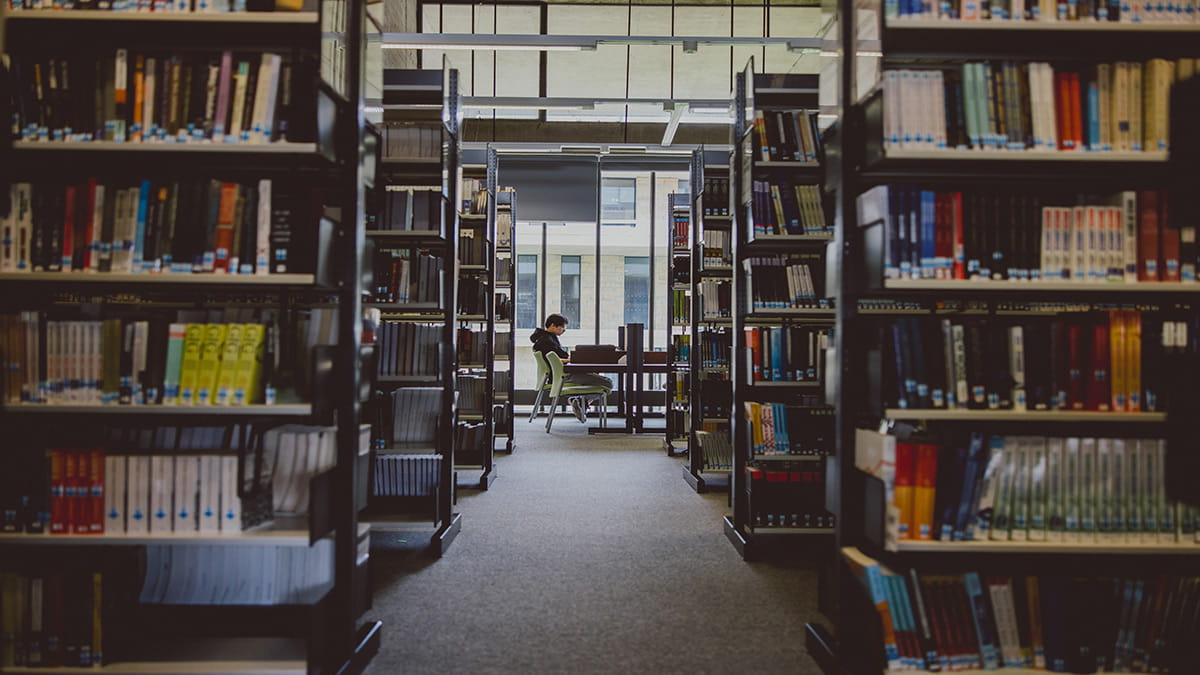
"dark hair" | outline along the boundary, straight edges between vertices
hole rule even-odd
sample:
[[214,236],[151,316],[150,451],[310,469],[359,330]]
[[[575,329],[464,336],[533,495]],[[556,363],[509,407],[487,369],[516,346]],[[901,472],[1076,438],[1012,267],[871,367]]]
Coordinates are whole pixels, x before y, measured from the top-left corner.
[[554,326],[565,326],[568,324],[568,320],[564,316],[555,313],[547,316],[543,325],[547,328]]

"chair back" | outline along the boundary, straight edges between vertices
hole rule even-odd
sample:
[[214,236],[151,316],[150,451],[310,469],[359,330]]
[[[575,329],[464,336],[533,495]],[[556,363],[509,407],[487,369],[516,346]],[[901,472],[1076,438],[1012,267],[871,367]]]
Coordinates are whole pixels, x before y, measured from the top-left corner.
[[551,374],[545,358],[544,354],[533,348],[534,359],[537,369],[537,376],[538,388],[545,389],[549,388]]
[[550,388],[550,395],[553,397],[559,397],[564,381],[564,364],[561,358],[555,352],[545,352],[544,357],[552,377]]

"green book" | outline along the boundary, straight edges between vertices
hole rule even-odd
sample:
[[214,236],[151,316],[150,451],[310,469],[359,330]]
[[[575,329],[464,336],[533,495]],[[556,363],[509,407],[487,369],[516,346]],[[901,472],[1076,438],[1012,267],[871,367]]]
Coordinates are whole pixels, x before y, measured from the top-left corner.
[[167,405],[178,404],[181,393],[180,382],[183,358],[184,344],[186,333],[186,324],[178,323],[171,323],[168,329],[168,338],[163,386],[164,393],[163,403]]

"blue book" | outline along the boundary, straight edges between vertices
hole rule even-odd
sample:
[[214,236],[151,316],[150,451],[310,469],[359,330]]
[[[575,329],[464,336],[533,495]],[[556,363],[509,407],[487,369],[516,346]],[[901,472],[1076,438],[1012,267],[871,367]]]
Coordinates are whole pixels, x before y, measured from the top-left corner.
[[1095,151],[1103,150],[1100,131],[1100,115],[1099,86],[1097,80],[1088,81],[1087,96],[1087,140],[1089,149]]
[[963,581],[966,590],[979,647],[984,670],[996,670],[1000,668],[1001,664],[999,645],[993,614],[978,573],[974,572],[969,572],[963,575]]
[[908,216],[908,248],[910,271],[912,278],[920,278],[922,269],[921,264],[921,229],[922,225],[920,191],[913,186],[908,186],[905,203]]
[[935,192],[927,190],[921,190],[920,197],[921,235],[920,233],[921,253],[920,261],[922,278],[934,278],[937,265],[936,244],[936,213]]
[[954,450],[950,464],[950,469],[945,473],[946,479],[937,486],[936,494],[943,499],[937,539],[944,541],[953,541],[956,520],[959,507],[959,499],[964,488],[966,480],[965,474],[967,459],[967,452],[966,448],[959,447]]
[[974,432],[971,436],[970,444],[967,453],[961,493],[953,531],[953,537],[954,541],[969,540],[973,534],[974,520],[974,506],[986,464],[987,454],[985,450],[984,437],[982,433]]
[[132,271],[141,273],[145,249],[144,248],[146,234],[148,205],[150,193],[150,180],[141,180],[138,199],[136,230],[133,242],[125,241],[121,243],[127,251],[132,249],[133,253]]
[[770,339],[772,343],[771,356],[772,380],[777,381],[784,381],[784,377],[782,347],[782,330],[778,327],[773,327],[769,329]]

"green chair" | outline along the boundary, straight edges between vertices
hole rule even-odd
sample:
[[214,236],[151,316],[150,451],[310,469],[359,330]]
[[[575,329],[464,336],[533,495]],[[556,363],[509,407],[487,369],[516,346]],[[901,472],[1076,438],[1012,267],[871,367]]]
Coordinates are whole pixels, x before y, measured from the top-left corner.
[[540,412],[545,398],[545,394],[550,390],[552,377],[549,367],[541,352],[533,349],[534,360],[537,367],[537,372],[536,381],[540,383],[531,414],[528,421],[531,423],[537,416]]
[[597,400],[600,416],[600,427],[606,426],[607,412],[606,398],[610,391],[607,387],[596,385],[575,385],[565,383],[564,363],[558,355],[552,352],[547,352],[544,356],[552,377],[549,393],[552,398],[545,432],[550,432],[555,413],[561,396],[581,396]]

